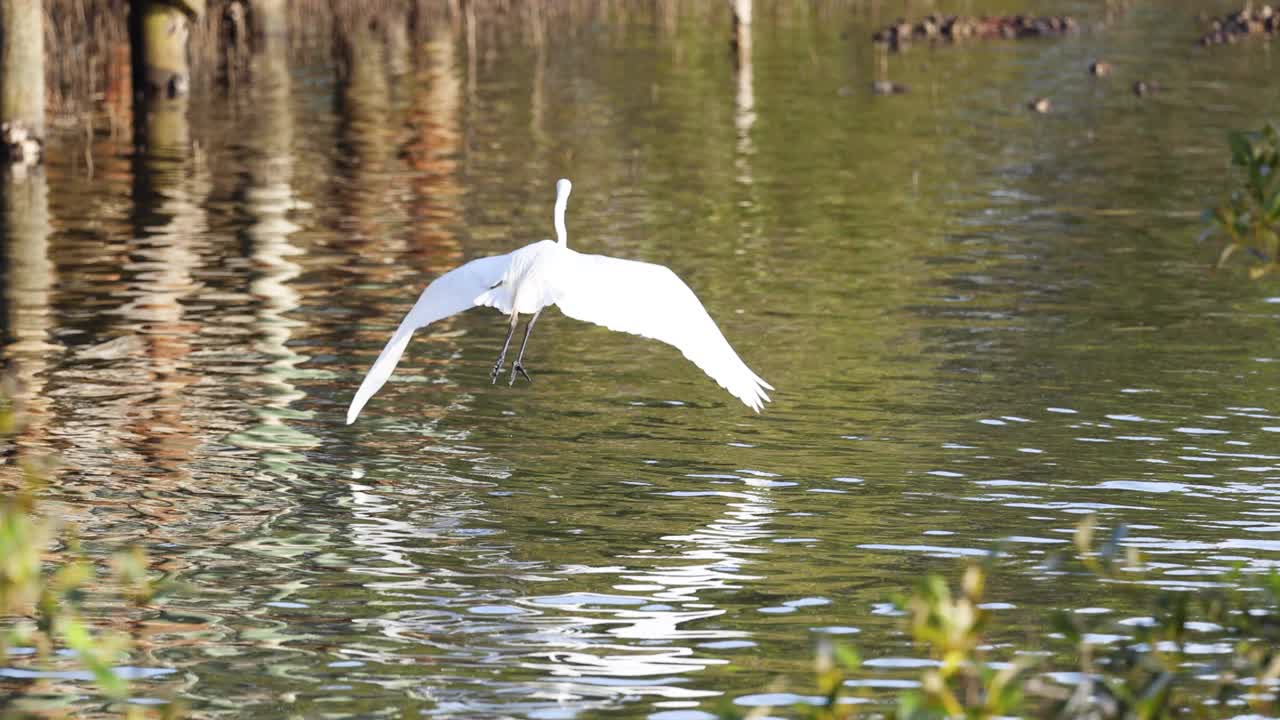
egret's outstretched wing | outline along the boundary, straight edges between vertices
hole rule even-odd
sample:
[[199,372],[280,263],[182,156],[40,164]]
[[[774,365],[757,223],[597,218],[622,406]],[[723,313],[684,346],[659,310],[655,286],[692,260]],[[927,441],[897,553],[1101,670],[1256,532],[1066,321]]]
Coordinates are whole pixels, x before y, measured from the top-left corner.
[[415,330],[426,325],[475,306],[477,298],[487,291],[502,278],[510,262],[510,254],[473,260],[438,277],[427,286],[366,374],[349,407],[346,422],[352,424],[372,395],[380,389],[392,373]]
[[757,412],[769,398],[765,391],[774,389],[746,366],[726,340],[691,289],[671,270],[661,265],[572,252],[556,281],[558,296],[556,302],[563,313],[573,318],[601,325],[612,330],[626,332],[662,341],[674,346],[722,387]]

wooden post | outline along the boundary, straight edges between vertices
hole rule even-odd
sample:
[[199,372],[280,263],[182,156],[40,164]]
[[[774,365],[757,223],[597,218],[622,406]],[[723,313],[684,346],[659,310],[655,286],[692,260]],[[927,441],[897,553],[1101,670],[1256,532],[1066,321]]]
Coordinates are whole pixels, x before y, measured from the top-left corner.
[[45,130],[44,36],[42,3],[35,0],[0,0],[0,30],[3,34],[3,46],[0,53],[0,131],[3,135],[3,152],[10,161],[21,166],[37,164],[40,160]]
[[250,20],[254,36],[259,39],[270,37],[285,37],[287,33],[287,0],[251,0]]
[[132,41],[135,90],[149,97],[155,96],[171,98],[187,95],[190,83],[190,71],[187,48],[191,22],[201,16],[205,9],[205,0],[133,0],[130,16],[130,32]]
[[221,80],[234,92],[240,76],[248,62],[250,46],[248,12],[244,3],[238,0],[233,0],[224,5],[220,25],[220,41],[222,53],[219,59],[220,65],[219,72]]
[[136,100],[134,116],[135,141],[147,147],[149,155],[174,154],[185,157],[189,131],[186,115],[190,76],[188,57],[188,42],[191,22],[205,12],[205,0],[133,0],[130,15],[130,33],[133,70],[133,88]]

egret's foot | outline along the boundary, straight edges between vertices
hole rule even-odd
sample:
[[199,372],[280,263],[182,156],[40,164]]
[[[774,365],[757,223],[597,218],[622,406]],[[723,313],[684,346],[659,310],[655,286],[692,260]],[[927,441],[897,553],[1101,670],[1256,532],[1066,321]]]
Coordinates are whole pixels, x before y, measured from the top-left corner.
[[532,383],[532,379],[522,364],[518,360],[513,366],[509,384],[513,386],[517,376],[517,373],[525,378],[528,382]]
[[495,384],[498,377],[501,373],[504,358],[500,356],[498,360],[495,364],[491,372],[491,384]]

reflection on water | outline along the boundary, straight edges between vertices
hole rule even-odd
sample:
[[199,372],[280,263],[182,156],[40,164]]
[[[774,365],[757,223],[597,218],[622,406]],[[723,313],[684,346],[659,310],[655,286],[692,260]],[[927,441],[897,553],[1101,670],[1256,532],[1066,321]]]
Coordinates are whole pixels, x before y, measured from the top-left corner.
[[[655,544],[621,553],[608,565],[567,563],[551,559],[518,559],[507,534],[467,526],[467,520],[483,523],[490,519],[459,486],[475,485],[464,478],[449,478],[433,500],[430,513],[411,509],[405,522],[406,508],[367,485],[352,483],[350,498],[341,503],[352,510],[352,544],[367,552],[365,563],[349,569],[370,578],[364,583],[385,611],[356,622],[371,634],[402,644],[422,644],[458,668],[508,665],[525,679],[502,690],[492,688],[493,678],[448,675],[425,683],[441,704],[440,712],[478,712],[498,709],[488,697],[477,697],[478,684],[498,691],[509,711],[532,710],[547,698],[586,706],[629,697],[686,700],[712,696],[714,692],[686,687],[675,676],[726,662],[698,647],[707,642],[744,637],[742,630],[707,628],[705,622],[726,612],[699,594],[740,588],[757,578],[743,572],[744,558],[762,551],[753,544],[768,535],[763,527],[771,510],[768,500],[755,493],[724,493],[724,515],[685,534],[655,537]],[[594,590],[557,591],[579,574],[590,576]],[[492,586],[502,580],[529,586],[530,592],[522,597]],[[448,569],[459,554],[468,558],[464,568]],[[358,653],[364,662],[389,660]],[[419,516],[431,525],[414,523]]]
[[47,178],[39,168],[18,177],[6,177],[3,221],[6,240],[4,301],[6,306],[4,355],[16,384],[12,390],[15,403],[23,409],[24,423],[16,442],[21,447],[38,449],[45,440],[48,425],[49,401],[44,383],[49,358],[58,350],[50,335],[52,325],[51,290],[55,282],[54,266],[48,255],[50,227]]
[[[807,682],[813,645],[821,636],[851,637],[869,659],[863,685],[878,693],[912,685],[921,663],[888,599],[926,570],[949,570],[1000,542],[1010,567],[994,581],[993,613],[1012,636],[1056,606],[1136,624],[1149,613],[1120,590],[1079,587],[1057,576],[1052,598],[1034,583],[1084,513],[1127,524],[1154,571],[1141,581],[1176,588],[1223,582],[1230,567],[1258,574],[1280,563],[1280,413],[1274,406],[1278,307],[1274,286],[1205,273],[1192,214],[1226,183],[1223,133],[1277,113],[1276,98],[1246,93],[1269,72],[1258,48],[1226,48],[1185,61],[1188,37],[1160,11],[1071,8],[1093,31],[1055,41],[927,47],[876,60],[868,36],[887,20],[876,9],[757,12],[750,45],[727,52],[725,10],[663,4],[564,30],[547,16],[510,35],[464,20],[410,39],[386,26],[353,27],[336,54],[267,41],[250,60],[248,79],[142,129],[153,141],[137,153],[119,133],[94,137],[92,178],[73,143],[51,142],[48,170],[5,196],[4,353],[28,417],[15,455],[60,457],[48,495],[96,553],[136,541],[184,591],[128,616],[98,607],[102,623],[135,622],[143,637],[132,665],[140,695],[183,697],[196,714],[395,715],[568,717],[604,708],[628,716],[702,717],[726,697],[744,707],[803,699],[771,684],[779,677]],[[427,279],[476,256],[505,252],[550,234],[544,192],[559,175],[576,180],[575,247],[668,264],[688,280],[746,358],[785,390],[762,416],[746,415],[671,349],[554,316],[540,322],[537,383],[511,388],[487,383],[504,321],[477,309],[421,332],[376,404],[350,429],[340,417],[360,376]],[[1087,74],[1088,61],[1100,57],[1167,81],[1168,93],[1142,101]],[[867,88],[883,74],[913,91],[881,98]],[[1052,95],[1055,112],[1043,117],[1020,109],[1033,96]],[[0,674],[0,688],[29,672],[17,655]],[[1221,638],[1206,630],[1197,650],[1222,653]]]
[[286,44],[278,34],[263,37],[255,54],[249,94],[260,115],[253,134],[243,149],[247,170],[242,204],[248,220],[244,235],[254,267],[248,290],[256,302],[254,351],[265,361],[253,378],[265,402],[254,411],[259,422],[228,439],[240,446],[258,448],[273,471],[292,477],[288,464],[303,457],[296,450],[315,446],[320,440],[288,424],[287,420],[311,417],[310,411],[292,409],[290,405],[306,397],[293,383],[307,357],[289,346],[295,329],[304,324],[287,315],[300,306],[302,297],[290,284],[301,275],[303,268],[292,259],[305,251],[290,243],[289,236],[300,229],[288,215],[302,204],[292,190],[294,119],[290,103],[291,87]]

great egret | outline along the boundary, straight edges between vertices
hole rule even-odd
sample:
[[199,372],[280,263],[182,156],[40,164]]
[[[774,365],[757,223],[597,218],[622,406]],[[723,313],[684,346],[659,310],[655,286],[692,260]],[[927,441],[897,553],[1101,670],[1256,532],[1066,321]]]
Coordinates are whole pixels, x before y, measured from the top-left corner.
[[690,288],[667,267],[650,263],[579,253],[568,248],[564,216],[572,184],[568,179],[559,179],[554,214],[557,241],[543,240],[503,255],[475,259],[440,276],[427,286],[366,374],[349,407],[346,422],[352,424],[370,398],[387,381],[416,329],[475,306],[491,306],[510,316],[509,330],[490,376],[496,384],[520,314],[532,314],[508,384],[514,384],[518,373],[531,381],[522,361],[533,326],[544,308],[553,304],[570,317],[672,344],[717,383],[758,413],[773,387],[749,369],[736,354]]

